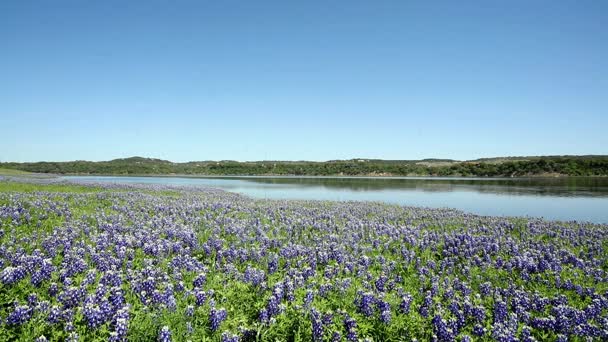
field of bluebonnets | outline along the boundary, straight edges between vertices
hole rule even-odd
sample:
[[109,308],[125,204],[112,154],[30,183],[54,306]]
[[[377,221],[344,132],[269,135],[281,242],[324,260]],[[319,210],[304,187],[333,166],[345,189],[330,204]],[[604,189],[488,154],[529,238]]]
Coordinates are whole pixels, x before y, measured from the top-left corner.
[[447,209],[427,209],[358,202],[286,201],[255,200],[218,190],[151,186],[42,184],[0,181],[0,340],[137,341],[411,341],[491,341],[579,341],[608,339],[608,291],[607,225],[571,222],[555,222],[524,218],[483,217]]

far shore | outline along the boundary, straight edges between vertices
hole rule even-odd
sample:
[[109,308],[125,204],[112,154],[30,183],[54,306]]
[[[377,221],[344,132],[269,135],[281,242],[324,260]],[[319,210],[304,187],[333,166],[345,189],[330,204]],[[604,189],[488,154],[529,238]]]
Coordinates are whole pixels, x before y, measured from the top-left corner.
[[346,179],[480,179],[484,180],[499,179],[506,179],[555,178],[604,178],[608,177],[604,175],[588,176],[573,176],[561,174],[538,174],[512,177],[506,176],[450,176],[418,175],[397,176],[389,175],[284,175],[274,174],[252,175],[217,175],[195,174],[89,174],[81,173],[75,174],[71,173],[69,174],[36,174],[39,175],[51,175],[55,177],[77,177],[81,176],[92,177],[157,177],[180,178],[287,178],[295,178]]

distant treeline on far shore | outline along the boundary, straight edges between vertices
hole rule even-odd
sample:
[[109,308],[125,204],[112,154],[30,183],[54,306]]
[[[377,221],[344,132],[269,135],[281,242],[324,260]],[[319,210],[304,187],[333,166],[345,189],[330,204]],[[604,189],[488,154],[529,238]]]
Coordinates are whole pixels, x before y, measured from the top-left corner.
[[608,156],[543,156],[541,157],[519,157],[487,158],[468,161],[460,161],[444,159],[405,160],[353,159],[321,162],[303,161],[264,161],[248,162],[226,161],[208,161],[175,163],[165,160],[137,157],[96,162],[86,161],[54,162],[0,163],[0,169],[8,169],[39,173],[67,174],[120,175],[283,175],[310,176],[469,176],[492,177],[553,176],[608,176]]

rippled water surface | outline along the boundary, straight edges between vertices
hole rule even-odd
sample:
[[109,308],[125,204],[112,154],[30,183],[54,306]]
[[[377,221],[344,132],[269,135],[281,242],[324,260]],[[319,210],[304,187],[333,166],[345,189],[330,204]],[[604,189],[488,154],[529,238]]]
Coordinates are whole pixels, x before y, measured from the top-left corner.
[[196,185],[209,186],[240,193],[257,198],[286,199],[335,200],[378,201],[413,206],[442,207],[456,208],[483,215],[533,216],[551,219],[586,221],[608,223],[608,178],[517,178],[513,179],[445,178],[342,178],[320,177],[216,177],[196,178],[174,177],[120,177],[98,176],[74,176],[64,178],[78,181],[186,185]]

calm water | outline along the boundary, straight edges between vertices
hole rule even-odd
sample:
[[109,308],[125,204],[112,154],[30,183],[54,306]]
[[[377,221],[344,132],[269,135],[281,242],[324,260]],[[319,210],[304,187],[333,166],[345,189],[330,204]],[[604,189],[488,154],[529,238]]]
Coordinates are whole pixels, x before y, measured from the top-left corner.
[[516,179],[438,178],[342,178],[316,177],[219,177],[197,178],[163,177],[127,177],[75,176],[64,178],[82,181],[100,182],[161,184],[178,185],[199,185],[219,188],[229,191],[241,193],[255,198],[378,201],[412,206],[443,207],[455,208],[484,215],[530,216],[550,219],[588,221],[608,224],[608,178],[520,178]]

